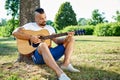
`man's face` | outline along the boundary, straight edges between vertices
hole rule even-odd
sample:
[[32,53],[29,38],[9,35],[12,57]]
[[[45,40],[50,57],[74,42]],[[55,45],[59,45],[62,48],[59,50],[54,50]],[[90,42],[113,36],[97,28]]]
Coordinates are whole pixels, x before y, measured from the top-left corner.
[[35,16],[35,20],[38,25],[41,26],[45,26],[46,24],[46,14],[44,12],[43,14],[37,13]]

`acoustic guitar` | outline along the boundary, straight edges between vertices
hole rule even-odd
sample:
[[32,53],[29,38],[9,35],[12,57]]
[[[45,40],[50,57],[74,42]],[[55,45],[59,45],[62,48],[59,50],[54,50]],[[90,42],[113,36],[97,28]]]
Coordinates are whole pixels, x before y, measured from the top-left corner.
[[[47,43],[48,46],[51,46],[51,39],[57,37],[63,36],[67,35],[67,32],[65,33],[56,34],[50,35],[48,30],[44,29],[37,31],[27,30],[23,30],[23,32],[27,34],[36,36],[40,36],[39,39],[40,39],[46,43]],[[21,54],[26,55],[31,53],[36,49],[39,44],[34,44],[29,41],[29,40],[15,39],[17,40],[17,44],[18,50]],[[75,35],[80,35],[86,33],[82,30],[77,30],[79,31],[74,31],[75,33]]]

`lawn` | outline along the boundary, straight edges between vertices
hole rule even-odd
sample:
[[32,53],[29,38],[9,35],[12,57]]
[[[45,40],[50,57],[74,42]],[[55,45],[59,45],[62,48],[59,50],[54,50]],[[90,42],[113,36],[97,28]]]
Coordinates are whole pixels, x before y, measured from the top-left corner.
[[[71,61],[72,64],[82,72],[78,73],[71,73],[67,71],[64,72],[73,80],[120,80],[120,37],[105,37],[87,36],[75,36],[75,43],[74,47],[75,49],[72,56]],[[17,52],[16,42],[13,37],[7,38],[2,38],[1,36],[0,41],[0,80],[56,80],[56,76],[55,74],[50,68],[45,65],[38,65],[22,63],[15,63],[16,60],[18,56],[18,50]],[[59,64],[62,62],[63,58],[63,56],[58,63]]]

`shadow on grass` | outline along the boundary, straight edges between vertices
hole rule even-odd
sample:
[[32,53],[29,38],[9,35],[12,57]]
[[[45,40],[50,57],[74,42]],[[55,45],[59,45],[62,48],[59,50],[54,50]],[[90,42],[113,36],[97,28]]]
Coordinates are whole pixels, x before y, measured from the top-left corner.
[[[17,63],[5,63],[1,65],[0,68],[1,69],[0,72],[2,72],[1,74],[2,74],[1,78],[3,78],[9,74],[9,76],[13,75],[15,71],[15,74],[18,74],[19,79],[20,78],[24,76],[24,78],[25,80],[29,78],[31,80],[31,78],[36,76],[40,76],[40,79],[44,78],[44,80],[57,80],[57,78],[55,74],[55,72],[45,65],[39,65],[36,67],[34,66],[37,66],[33,64]],[[96,69],[95,67],[79,66],[74,66],[79,69],[80,69],[81,72],[79,73],[73,73],[66,71],[65,72],[71,79],[72,80],[120,80],[120,74],[110,71],[100,70],[102,69]],[[34,79],[37,80],[39,80],[39,78]],[[6,72],[3,72],[4,71],[6,70]]]
[[9,55],[14,54],[17,50],[18,49],[14,46],[11,46],[2,44],[2,46],[0,43],[0,56],[3,55]]
[[[0,38],[0,55],[9,55],[14,53],[18,50],[17,49],[15,45],[17,45],[15,43],[11,43],[12,40],[13,42],[13,38],[9,37],[11,38]],[[6,43],[6,41],[7,41],[7,42]]]
[[0,40],[0,42],[5,41],[12,41],[16,39],[13,37],[1,37]]
[[81,72],[79,73],[70,73],[66,71],[66,72],[71,79],[74,80],[120,80],[120,74],[110,71],[103,70],[99,69],[94,68],[96,67],[92,67],[82,66],[83,67],[79,66],[74,66],[77,67],[79,69],[80,69]]
[[[98,69],[94,67],[81,66],[77,66],[73,65],[81,71],[80,73],[72,73],[67,71],[63,71],[72,79],[70,80],[120,80],[120,74],[117,73],[112,71],[108,71],[100,69]],[[57,80],[57,78],[55,74],[56,73],[52,73],[54,72],[49,68],[45,66],[47,65],[41,65],[43,66],[40,65],[42,69],[44,69],[48,72],[50,72],[48,73],[52,75],[41,75],[47,80]]]

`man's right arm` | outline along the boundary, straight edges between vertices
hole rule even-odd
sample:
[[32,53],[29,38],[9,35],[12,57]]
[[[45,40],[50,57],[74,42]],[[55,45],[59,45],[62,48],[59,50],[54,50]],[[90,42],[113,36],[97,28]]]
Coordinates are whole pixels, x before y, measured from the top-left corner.
[[30,40],[31,36],[32,35],[26,34],[23,32],[24,28],[22,27],[17,28],[16,30],[14,30],[12,34],[14,34],[12,35],[19,39],[28,40]]
[[13,32],[13,36],[14,36],[19,39],[25,40],[29,40],[33,43],[37,43],[36,44],[41,42],[41,39],[40,41],[39,36],[35,36],[28,34],[24,33],[24,28],[21,27],[19,28],[14,31]]

